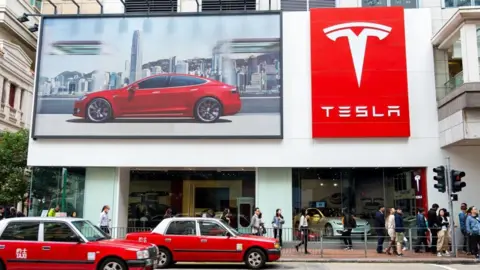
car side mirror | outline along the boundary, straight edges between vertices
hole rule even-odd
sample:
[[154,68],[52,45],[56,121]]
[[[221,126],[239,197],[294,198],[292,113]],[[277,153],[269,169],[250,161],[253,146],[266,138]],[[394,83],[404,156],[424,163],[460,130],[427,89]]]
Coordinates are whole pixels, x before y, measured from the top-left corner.
[[138,85],[134,84],[135,85],[130,86],[128,89],[129,92],[133,92],[137,90],[138,89]]
[[81,239],[78,235],[74,234],[73,234],[69,236],[69,240],[72,242],[82,243],[84,242],[83,239]]
[[227,238],[233,237],[232,236],[230,232],[229,232],[226,233]]

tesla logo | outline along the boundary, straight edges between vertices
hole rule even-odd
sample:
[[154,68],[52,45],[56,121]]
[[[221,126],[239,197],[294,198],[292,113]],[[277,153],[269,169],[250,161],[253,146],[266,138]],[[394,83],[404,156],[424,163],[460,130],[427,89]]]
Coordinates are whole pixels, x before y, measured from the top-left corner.
[[332,106],[321,106],[321,108],[325,113],[325,117],[331,117],[332,110],[339,115],[337,116],[343,118],[348,118],[353,117],[360,118],[365,117],[363,118],[373,117],[377,118],[382,117],[400,117],[400,106],[393,106],[389,105],[386,110],[377,109],[377,106],[336,106],[338,107]]
[[416,182],[417,190],[419,193],[420,191],[420,184],[421,176],[419,175],[415,175],[414,178]]
[[[361,83],[367,40],[371,36],[376,37],[380,40],[385,39],[389,34],[392,28],[384,25],[374,23],[362,22],[353,22],[349,23],[345,23],[336,25],[322,29],[328,38],[334,41],[341,37],[346,37],[349,43],[350,51],[354,66],[358,87],[360,87]],[[357,35],[351,29],[360,27],[364,29]]]

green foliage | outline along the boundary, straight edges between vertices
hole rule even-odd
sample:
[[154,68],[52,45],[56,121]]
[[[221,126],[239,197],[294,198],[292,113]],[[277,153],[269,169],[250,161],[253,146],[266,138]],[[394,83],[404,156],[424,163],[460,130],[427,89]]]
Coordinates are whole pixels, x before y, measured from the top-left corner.
[[11,204],[17,201],[23,200],[29,186],[29,182],[25,175],[25,170],[27,167],[27,161],[28,143],[29,135],[28,130],[23,129],[17,132],[12,132],[4,131],[0,133],[0,204]]

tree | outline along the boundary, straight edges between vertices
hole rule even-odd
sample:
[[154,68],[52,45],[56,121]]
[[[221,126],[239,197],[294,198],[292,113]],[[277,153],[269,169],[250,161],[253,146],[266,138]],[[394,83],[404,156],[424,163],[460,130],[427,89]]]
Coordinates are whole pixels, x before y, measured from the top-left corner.
[[11,204],[19,201],[23,201],[29,186],[29,181],[27,181],[25,174],[25,170],[27,167],[27,157],[29,133],[27,129],[22,129],[21,131],[15,132],[4,131],[0,133],[0,204]]

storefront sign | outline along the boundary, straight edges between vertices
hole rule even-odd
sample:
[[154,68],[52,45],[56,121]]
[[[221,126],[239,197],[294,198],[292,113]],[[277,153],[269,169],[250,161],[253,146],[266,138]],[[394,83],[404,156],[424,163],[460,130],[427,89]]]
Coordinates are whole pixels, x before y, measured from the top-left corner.
[[281,13],[233,15],[200,14],[195,16],[179,14],[175,16],[119,17],[43,16],[40,37],[32,138],[241,138],[273,139],[283,137],[282,124],[282,86]]
[[312,99],[312,138],[359,137],[410,137],[407,71],[403,7],[388,7],[386,8],[358,8],[310,9],[311,39]]

